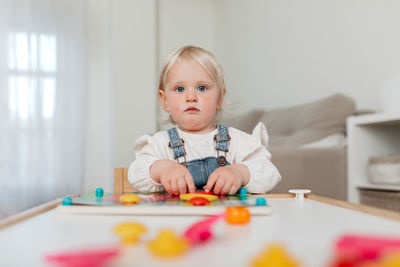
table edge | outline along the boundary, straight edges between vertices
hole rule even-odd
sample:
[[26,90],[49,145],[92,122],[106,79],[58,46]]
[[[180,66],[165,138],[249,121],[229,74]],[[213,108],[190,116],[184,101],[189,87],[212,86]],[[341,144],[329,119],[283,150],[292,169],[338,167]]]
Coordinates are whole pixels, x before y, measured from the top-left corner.
[[[332,205],[353,210],[393,220],[400,221],[400,212],[397,212],[363,205],[352,203],[345,201],[321,196],[312,194],[307,194],[304,198],[311,200],[321,202]],[[40,214],[55,208],[62,203],[62,199],[60,198],[55,200],[54,200],[32,208],[27,210],[5,218],[0,220],[0,231],[10,226],[28,219],[32,217]],[[268,198],[294,198],[294,194],[261,194],[257,196]]]
[[62,203],[62,199],[60,198],[34,207],[21,212],[10,216],[0,220],[0,231],[7,227],[23,221],[28,219],[34,216],[38,215],[55,208]]
[[398,221],[400,221],[400,212],[393,211],[374,207],[357,204],[341,200],[334,199],[326,197],[319,196],[319,195],[310,194],[305,196],[305,198],[337,206],[365,213]]

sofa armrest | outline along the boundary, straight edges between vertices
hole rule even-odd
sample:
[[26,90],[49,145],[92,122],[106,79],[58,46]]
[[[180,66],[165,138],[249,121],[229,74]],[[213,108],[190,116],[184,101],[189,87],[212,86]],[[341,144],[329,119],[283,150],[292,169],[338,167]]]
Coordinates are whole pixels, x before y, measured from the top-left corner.
[[282,176],[282,180],[270,193],[287,193],[289,189],[306,188],[311,189],[313,194],[343,200],[347,200],[346,161],[346,149],[339,148],[319,149],[303,149],[295,148],[291,149],[281,148],[270,149],[273,164],[278,168]]

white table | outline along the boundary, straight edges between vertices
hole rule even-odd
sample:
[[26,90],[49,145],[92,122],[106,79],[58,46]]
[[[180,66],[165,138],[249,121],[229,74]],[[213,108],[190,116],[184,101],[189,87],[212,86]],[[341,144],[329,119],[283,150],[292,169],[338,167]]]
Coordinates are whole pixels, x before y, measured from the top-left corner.
[[[242,226],[231,226],[221,221],[214,227],[215,239],[204,245],[192,248],[185,256],[174,260],[162,261],[151,256],[147,250],[146,242],[153,239],[161,228],[171,228],[180,234],[192,223],[197,221],[202,217],[172,216],[117,216],[95,215],[75,215],[58,213],[56,209],[52,209],[23,221],[4,228],[0,232],[0,266],[48,266],[43,260],[45,254],[68,250],[77,250],[82,248],[113,247],[121,241],[112,232],[113,227],[119,223],[127,221],[139,222],[147,226],[148,230],[139,245],[123,249],[120,256],[112,266],[145,266],[249,266],[250,260],[269,244],[275,242],[283,244],[293,257],[297,258],[302,266],[325,266],[330,261],[335,240],[345,233],[372,234],[381,236],[400,237],[400,214],[392,213],[327,199],[321,198],[337,205],[329,204],[311,199],[300,201],[290,198],[267,198],[268,203],[273,209],[272,215],[253,217],[250,224]],[[393,219],[366,213],[352,209],[336,206],[342,205],[357,209],[364,209],[369,212],[378,212]]]

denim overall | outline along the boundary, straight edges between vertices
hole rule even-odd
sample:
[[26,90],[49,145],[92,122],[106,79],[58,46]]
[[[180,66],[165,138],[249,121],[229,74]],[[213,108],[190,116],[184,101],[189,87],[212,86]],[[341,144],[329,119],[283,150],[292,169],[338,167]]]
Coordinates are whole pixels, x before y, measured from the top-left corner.
[[[184,140],[181,138],[179,136],[176,128],[172,128],[168,130],[169,140],[170,138],[169,146],[172,150],[174,154],[174,158],[179,163],[187,167],[193,178],[196,188],[202,190],[207,183],[209,176],[218,168],[224,166],[230,165],[225,156],[220,155],[220,152],[222,152],[226,155],[229,149],[229,142],[230,138],[227,126],[217,125],[218,129],[218,134],[214,135],[215,147],[217,151],[217,157],[208,157],[200,159],[196,159],[188,162],[186,162],[186,152],[184,148]],[[183,161],[179,162],[179,158],[183,158]]]

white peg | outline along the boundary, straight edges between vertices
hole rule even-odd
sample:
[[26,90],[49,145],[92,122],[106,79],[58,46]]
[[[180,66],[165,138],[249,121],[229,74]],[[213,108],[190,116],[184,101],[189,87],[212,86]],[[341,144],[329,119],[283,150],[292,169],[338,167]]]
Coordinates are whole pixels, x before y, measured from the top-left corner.
[[304,195],[307,194],[311,193],[311,190],[307,189],[293,189],[289,190],[289,193],[296,194],[295,199],[298,200],[304,200]]

